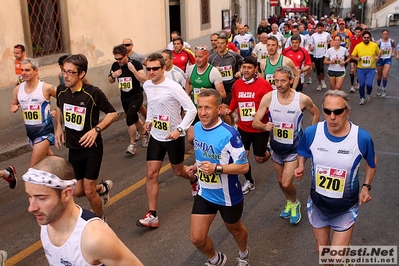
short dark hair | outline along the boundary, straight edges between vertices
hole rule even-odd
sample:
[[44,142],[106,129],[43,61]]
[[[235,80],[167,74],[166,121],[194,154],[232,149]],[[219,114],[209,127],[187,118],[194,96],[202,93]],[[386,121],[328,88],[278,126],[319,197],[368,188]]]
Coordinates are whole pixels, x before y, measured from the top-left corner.
[[64,61],[64,64],[68,62],[76,66],[79,74],[83,72],[87,73],[88,65],[88,61],[85,55],[81,54],[71,54],[73,55],[69,55]]
[[163,67],[165,66],[165,61],[163,57],[160,53],[154,53],[150,54],[147,58],[146,62],[148,62],[159,61],[162,68]]
[[64,61],[69,55],[62,55],[64,56],[59,57],[58,62],[59,65],[63,65]]
[[173,41],[172,39],[173,45],[175,41],[179,40],[183,46],[184,43],[183,38],[180,36],[173,38]]
[[363,31],[363,28],[360,26],[356,26],[355,28],[355,32],[357,30]]
[[321,22],[319,22],[316,24],[316,28],[319,27],[323,27],[324,29],[325,25]]
[[215,98],[215,102],[216,106],[220,106],[222,103],[222,98],[220,94],[217,90],[213,89],[203,89],[205,90],[201,90],[201,91],[198,95],[198,97],[207,97],[214,96]]
[[22,52],[25,52],[25,46],[21,44],[16,44],[14,47],[14,48],[19,49],[21,49]]
[[173,56],[173,52],[172,51],[168,49],[164,49],[161,53],[162,54],[163,53],[168,54],[170,59],[171,59],[175,56]]
[[295,40],[296,41],[300,41],[301,43],[301,37],[298,35],[292,35],[291,37],[291,41]]
[[372,37],[372,35],[370,31],[365,30],[362,34],[362,37],[365,37],[363,36],[368,34],[370,37],[371,39]]
[[114,46],[113,48],[113,52],[114,56],[115,54],[119,54],[123,56],[127,55],[128,53],[127,49],[124,45],[120,44],[121,45]]

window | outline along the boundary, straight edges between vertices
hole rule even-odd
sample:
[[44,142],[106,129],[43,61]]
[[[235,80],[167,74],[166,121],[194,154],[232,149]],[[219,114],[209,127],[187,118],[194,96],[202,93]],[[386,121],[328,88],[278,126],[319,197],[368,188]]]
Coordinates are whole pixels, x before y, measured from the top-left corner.
[[210,1],[208,0],[201,0],[201,29],[206,29],[211,27],[210,22]]
[[29,20],[31,42],[32,48],[32,53],[33,57],[38,57],[56,54],[64,52],[64,44],[62,36],[61,12],[60,7],[60,0],[27,0],[27,4]]

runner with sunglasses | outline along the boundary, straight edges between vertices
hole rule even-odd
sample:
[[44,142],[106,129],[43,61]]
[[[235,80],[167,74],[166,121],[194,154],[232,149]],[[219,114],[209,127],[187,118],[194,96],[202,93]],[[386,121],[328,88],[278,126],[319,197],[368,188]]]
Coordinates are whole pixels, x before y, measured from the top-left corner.
[[[299,165],[294,172],[297,179],[301,180],[304,175],[305,162],[308,158],[312,158],[311,185],[311,191],[308,200],[308,216],[316,242],[317,251],[322,246],[349,246],[352,236],[355,222],[358,215],[359,205],[366,203],[371,200],[370,190],[372,181],[376,171],[377,159],[375,154],[373,141],[369,133],[350,122],[349,118],[351,106],[347,92],[337,90],[330,90],[325,93],[322,108],[326,120],[307,128],[297,148]],[[361,158],[365,159],[365,178],[362,184],[358,177]],[[331,238],[331,229],[333,233]]]

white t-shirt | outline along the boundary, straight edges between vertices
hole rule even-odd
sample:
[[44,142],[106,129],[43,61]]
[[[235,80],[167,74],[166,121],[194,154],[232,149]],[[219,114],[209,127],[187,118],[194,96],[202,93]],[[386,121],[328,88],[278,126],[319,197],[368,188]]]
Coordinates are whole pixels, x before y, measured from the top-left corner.
[[252,54],[256,56],[257,57],[257,61],[260,62],[262,60],[266,59],[267,55],[268,55],[267,46],[261,42],[260,42],[256,44],[252,52]]
[[316,32],[317,33],[312,34],[311,39],[312,37],[312,44],[314,48],[314,57],[317,58],[323,58],[328,48],[328,44],[331,40],[331,36],[327,32],[323,32],[320,34]]
[[335,62],[329,65],[328,70],[335,71],[345,71],[345,66],[341,66],[340,63],[344,61],[345,61],[345,56],[349,56],[349,53],[347,49],[341,46],[340,46],[338,50],[337,50],[333,47],[329,48],[326,53],[325,56],[327,58],[331,61],[331,60],[335,60]]

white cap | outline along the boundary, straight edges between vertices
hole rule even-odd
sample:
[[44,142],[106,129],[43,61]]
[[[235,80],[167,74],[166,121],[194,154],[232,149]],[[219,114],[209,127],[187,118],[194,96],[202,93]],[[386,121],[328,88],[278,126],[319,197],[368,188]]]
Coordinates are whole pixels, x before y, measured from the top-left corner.
[[327,18],[327,15],[324,15],[324,18]]
[[315,14],[314,19],[317,19],[317,16]]
[[335,19],[332,21],[335,23],[338,21]]
[[288,18],[285,18],[284,21],[288,21]]

